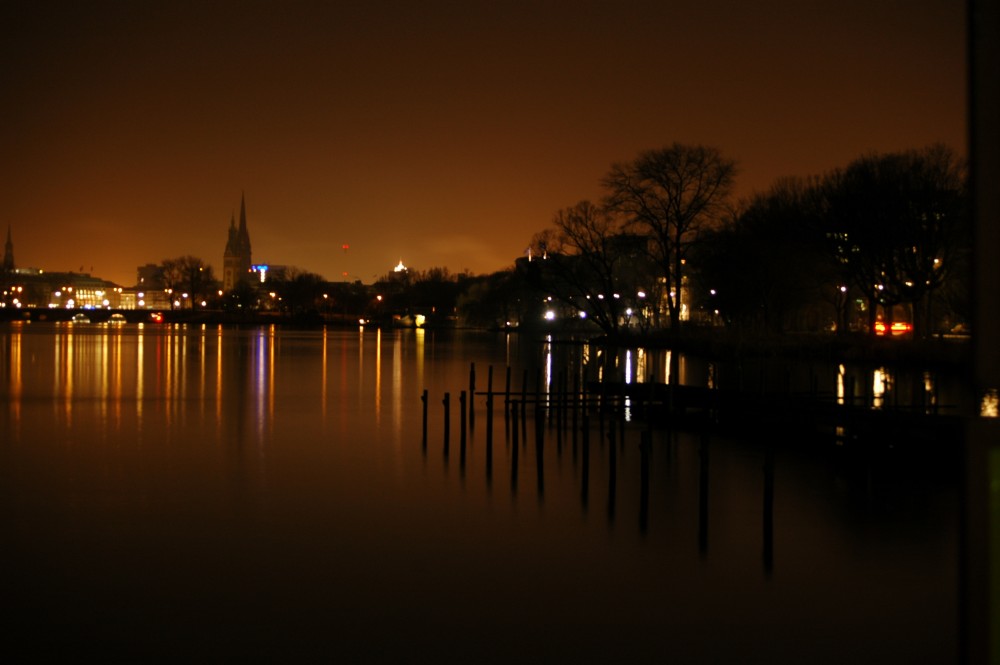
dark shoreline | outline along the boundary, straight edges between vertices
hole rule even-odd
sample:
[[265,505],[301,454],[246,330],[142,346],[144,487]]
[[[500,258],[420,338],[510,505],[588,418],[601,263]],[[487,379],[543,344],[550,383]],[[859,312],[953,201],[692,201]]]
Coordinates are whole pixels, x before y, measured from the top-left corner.
[[[969,336],[921,340],[908,338],[878,337],[855,333],[840,335],[829,333],[792,333],[761,335],[749,335],[717,328],[691,327],[677,332],[625,333],[612,337],[581,331],[536,328],[528,329],[510,328],[507,332],[542,337],[551,334],[560,343],[592,343],[612,347],[636,347],[668,349],[722,359],[766,358],[807,359],[837,362],[883,363],[925,366],[930,369],[959,370],[972,367],[972,344]],[[124,317],[124,323],[240,325],[279,325],[293,328],[328,327],[358,327],[359,316],[310,313],[294,315],[265,312],[248,313],[213,310],[128,310],[6,309],[0,309],[0,322],[70,322],[74,315],[84,313],[92,324],[108,323],[114,313]],[[430,325],[424,326],[429,330],[463,330],[452,325]],[[366,325],[388,327],[392,322],[370,321]]]

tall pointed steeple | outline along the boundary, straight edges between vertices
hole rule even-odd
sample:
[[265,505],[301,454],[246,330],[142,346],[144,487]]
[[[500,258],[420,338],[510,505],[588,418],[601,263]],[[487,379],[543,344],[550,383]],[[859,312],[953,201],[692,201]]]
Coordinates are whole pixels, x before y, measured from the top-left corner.
[[238,228],[234,213],[231,217],[228,236],[224,254],[223,289],[227,291],[235,287],[238,283],[249,279],[252,261],[251,247],[246,219],[245,195],[241,193],[241,200],[239,222]]
[[12,272],[15,268],[11,231],[11,227],[8,225],[3,264],[2,268],[4,272]]

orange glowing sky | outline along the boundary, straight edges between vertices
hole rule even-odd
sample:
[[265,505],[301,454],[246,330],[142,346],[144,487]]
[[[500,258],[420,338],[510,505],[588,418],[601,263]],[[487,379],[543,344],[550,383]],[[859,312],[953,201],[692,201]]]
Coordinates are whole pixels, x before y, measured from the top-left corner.
[[0,7],[0,86],[4,100],[0,129],[0,229],[12,228],[17,265],[54,271],[83,270],[128,286],[135,282],[135,266],[187,254],[203,258],[220,273],[229,220],[245,190],[254,261],[291,265],[334,279],[374,280],[401,260],[417,269],[440,266],[482,274],[509,266],[558,208],[601,196],[599,181],[612,162],[676,141],[714,145],[740,163],[739,194],[765,189],[779,176],[819,174],[864,153],[946,143],[964,154],[966,137],[965,7],[960,0],[565,1],[339,2],[87,1],[5,0]]

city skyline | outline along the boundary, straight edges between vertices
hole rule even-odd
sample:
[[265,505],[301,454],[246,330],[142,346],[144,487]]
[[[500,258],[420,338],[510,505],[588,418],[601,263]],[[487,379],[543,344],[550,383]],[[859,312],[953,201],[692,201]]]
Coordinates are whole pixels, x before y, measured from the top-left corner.
[[0,82],[12,101],[0,137],[6,157],[1,167],[0,226],[12,227],[18,265],[69,271],[80,266],[118,284],[132,284],[137,266],[183,255],[197,255],[221,273],[225,233],[240,194],[246,192],[256,261],[296,266],[338,282],[344,275],[369,283],[401,260],[417,270],[438,266],[480,274],[509,267],[559,208],[601,196],[600,180],[613,163],[676,141],[714,145],[739,163],[738,196],[766,189],[779,177],[820,174],[870,151],[887,152],[940,142],[966,152],[965,4],[950,2],[774,2],[748,7],[741,3],[559,2],[501,5],[386,2],[345,9],[317,3],[220,2],[210,3],[5,3],[0,12],[4,66]]

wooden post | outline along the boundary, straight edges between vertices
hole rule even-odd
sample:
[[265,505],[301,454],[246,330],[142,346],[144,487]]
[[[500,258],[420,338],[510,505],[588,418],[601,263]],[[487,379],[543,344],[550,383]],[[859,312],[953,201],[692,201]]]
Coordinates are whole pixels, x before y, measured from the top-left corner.
[[467,414],[468,398],[466,391],[460,391],[460,467],[464,469],[466,450],[467,436]]
[[474,424],[474,419],[475,385],[476,382],[475,371],[475,362],[470,363],[469,386],[469,391],[468,391],[470,402],[469,409],[470,427]]
[[427,429],[428,407],[428,390],[424,389],[421,396],[423,416],[422,423],[422,447],[424,451],[426,451],[427,443]]
[[488,368],[487,413],[487,436],[491,438],[493,427],[493,393],[492,389],[493,371],[492,364]]
[[504,405],[505,418],[508,413],[507,408],[508,410],[510,399],[511,377],[511,368],[508,364],[505,371],[505,388],[504,392],[505,396]]
[[443,401],[444,411],[444,454],[447,458],[449,452],[450,434],[450,393],[445,392]]

